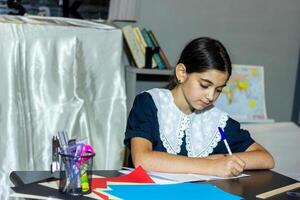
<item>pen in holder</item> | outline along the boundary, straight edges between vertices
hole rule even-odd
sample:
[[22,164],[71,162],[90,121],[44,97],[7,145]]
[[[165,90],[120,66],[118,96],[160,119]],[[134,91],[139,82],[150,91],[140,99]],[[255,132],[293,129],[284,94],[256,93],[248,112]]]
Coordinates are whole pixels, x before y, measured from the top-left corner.
[[55,173],[54,172],[59,170],[60,169],[59,164],[59,150],[60,146],[59,141],[57,136],[53,136],[52,141],[52,162],[50,167],[51,173]]
[[79,155],[73,154],[69,154],[59,153],[60,157],[60,173],[59,190],[60,192],[75,196],[80,196],[91,192],[92,176],[93,158],[96,154],[93,152],[89,152],[84,154]]

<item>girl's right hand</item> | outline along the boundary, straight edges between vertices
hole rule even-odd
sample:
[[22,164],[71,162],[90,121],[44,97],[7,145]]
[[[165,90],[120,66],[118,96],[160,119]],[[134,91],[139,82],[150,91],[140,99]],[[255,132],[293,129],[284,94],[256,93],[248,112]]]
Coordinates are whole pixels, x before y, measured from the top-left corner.
[[238,156],[234,155],[229,155],[224,157],[212,160],[214,162],[213,165],[212,170],[214,170],[214,174],[218,175],[216,176],[228,177],[233,176],[237,176],[241,174],[244,170],[246,165],[244,161],[239,158]]

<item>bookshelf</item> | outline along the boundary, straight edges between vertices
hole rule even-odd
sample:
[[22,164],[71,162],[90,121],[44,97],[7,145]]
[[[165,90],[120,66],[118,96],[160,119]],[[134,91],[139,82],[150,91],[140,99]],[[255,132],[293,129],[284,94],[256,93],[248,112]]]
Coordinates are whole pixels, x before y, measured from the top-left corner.
[[132,106],[135,96],[140,92],[144,90],[147,90],[156,87],[162,87],[166,85],[167,84],[170,77],[173,73],[173,70],[169,69],[151,69],[139,68],[132,66],[128,65],[124,67],[126,68],[125,72],[126,83],[127,105],[127,112],[128,114]]

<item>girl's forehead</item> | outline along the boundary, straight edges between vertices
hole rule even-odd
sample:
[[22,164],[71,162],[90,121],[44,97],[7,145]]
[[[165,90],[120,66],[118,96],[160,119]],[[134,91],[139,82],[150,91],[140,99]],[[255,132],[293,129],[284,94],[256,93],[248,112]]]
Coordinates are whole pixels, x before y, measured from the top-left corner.
[[226,83],[229,77],[228,73],[223,71],[211,69],[204,72],[199,73],[195,73],[189,74],[194,78],[196,79],[210,82],[215,85],[222,85]]
[[212,77],[221,78],[225,77],[228,78],[228,74],[227,72],[213,69],[209,69],[211,70],[208,70],[204,72],[199,72],[191,73],[198,77]]

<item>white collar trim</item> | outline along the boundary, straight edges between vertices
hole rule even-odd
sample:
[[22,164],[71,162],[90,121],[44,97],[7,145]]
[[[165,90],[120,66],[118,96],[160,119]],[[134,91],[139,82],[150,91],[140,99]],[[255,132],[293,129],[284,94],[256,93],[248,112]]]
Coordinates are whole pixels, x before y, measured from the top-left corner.
[[180,153],[183,138],[186,133],[186,147],[189,157],[205,157],[212,153],[217,144],[221,139],[221,137],[217,127],[225,128],[228,117],[227,113],[225,113],[213,106],[202,111],[197,111],[191,114],[187,115],[180,111],[175,104],[171,91],[167,89],[160,89],[156,88],[147,91],[152,97],[157,109],[157,113],[160,135],[162,142],[168,153],[175,154]]

